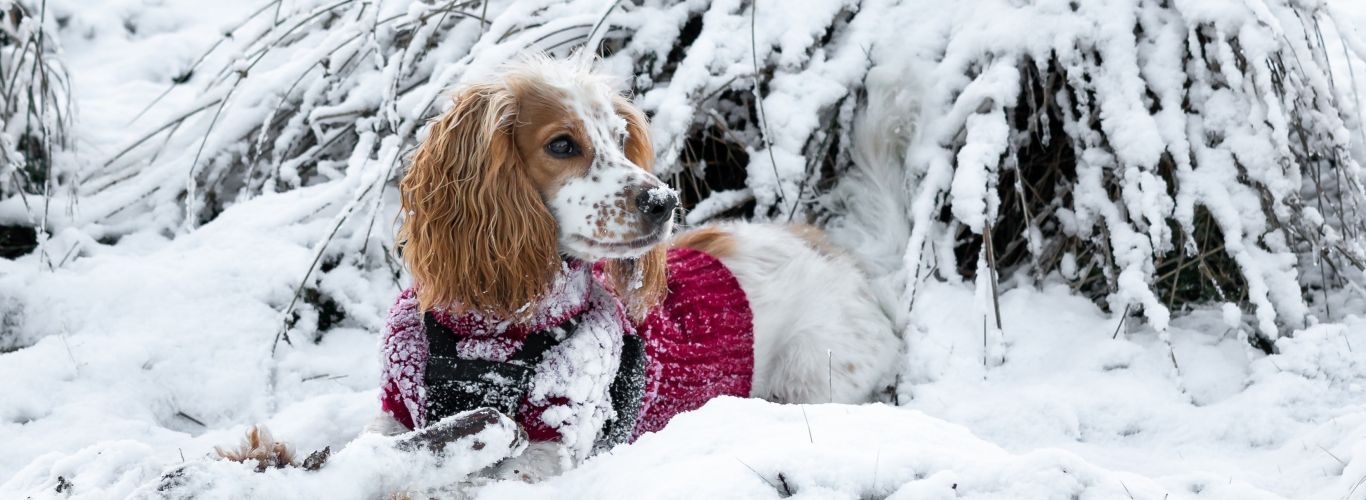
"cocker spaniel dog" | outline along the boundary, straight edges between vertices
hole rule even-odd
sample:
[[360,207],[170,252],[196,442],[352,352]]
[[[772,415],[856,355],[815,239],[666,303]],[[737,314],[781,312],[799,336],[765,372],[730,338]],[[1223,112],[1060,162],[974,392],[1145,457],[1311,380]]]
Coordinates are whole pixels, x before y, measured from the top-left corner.
[[723,395],[790,403],[867,402],[887,382],[900,346],[891,321],[879,306],[867,278],[851,258],[825,243],[819,230],[806,226],[723,222],[674,233],[678,195],[651,173],[654,155],[645,116],[583,57],[562,60],[534,57],[503,69],[496,77],[458,89],[451,109],[433,122],[401,183],[403,218],[398,239],[415,285],[401,293],[392,309],[383,343],[382,416],[371,429],[391,434],[421,427],[475,408],[494,408],[520,423],[531,443],[525,452],[499,466],[520,478],[534,479],[563,469],[602,449],[663,428],[672,417]]

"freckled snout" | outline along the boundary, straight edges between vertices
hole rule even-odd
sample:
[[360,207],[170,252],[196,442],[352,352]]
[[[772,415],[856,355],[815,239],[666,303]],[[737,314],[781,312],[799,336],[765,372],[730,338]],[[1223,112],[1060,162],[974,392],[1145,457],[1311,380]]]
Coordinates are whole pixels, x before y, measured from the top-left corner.
[[641,219],[652,227],[657,227],[671,219],[673,213],[678,203],[677,196],[668,188],[657,186],[638,188],[634,198],[636,208]]

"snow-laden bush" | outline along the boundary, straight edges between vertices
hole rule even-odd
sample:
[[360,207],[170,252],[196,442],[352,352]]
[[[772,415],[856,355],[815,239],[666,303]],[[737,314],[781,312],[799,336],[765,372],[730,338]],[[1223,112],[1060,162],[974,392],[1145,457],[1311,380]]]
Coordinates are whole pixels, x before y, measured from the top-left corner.
[[448,106],[447,90],[529,50],[598,52],[605,71],[629,76],[624,83],[651,116],[660,172],[684,193],[690,224],[726,215],[824,223],[899,288],[909,308],[920,279],[974,279],[988,309],[1003,277],[1043,278],[1055,272],[1116,311],[1142,310],[1152,325],[1164,332],[1172,308],[1189,302],[1222,301],[1235,322],[1243,306],[1265,338],[1307,321],[1306,293],[1350,281],[1363,263],[1360,168],[1350,150],[1360,131],[1350,76],[1331,73],[1321,27],[1332,19],[1315,1],[985,0],[976,2],[845,0],[782,2],[640,0],[436,1],[303,0],[267,3],[185,71],[189,85],[202,87],[200,99],[101,162],[80,185],[83,213],[111,233],[149,227],[190,232],[231,205],[267,193],[327,185],[337,216],[319,251],[318,264],[377,268],[393,260],[346,257],[375,243],[390,251],[394,183],[428,119]]
[[[886,246],[886,234],[870,233],[881,225],[908,228],[880,257],[880,266],[901,276],[910,302],[918,281],[930,275],[975,279],[993,328],[1002,324],[990,311],[1001,275],[1023,271],[1037,279],[1056,270],[1085,295],[1104,299],[1112,310],[1141,310],[1154,328],[1165,332],[1173,305],[1194,301],[1223,301],[1231,323],[1240,322],[1236,303],[1255,315],[1254,326],[1264,338],[1276,338],[1280,325],[1303,326],[1309,313],[1305,294],[1352,278],[1364,263],[1361,170],[1350,149],[1361,133],[1352,76],[1332,73],[1323,32],[1332,19],[1319,2],[1264,1],[1000,1],[957,3],[907,2],[898,21],[918,24],[928,31],[873,55],[889,67],[879,67],[868,83],[875,106],[865,115],[860,137],[871,142],[849,186],[860,189],[891,185],[892,206],[861,206],[857,192],[839,197],[852,212],[852,239]],[[919,131],[887,137],[907,109],[920,107]],[[923,86],[903,91],[907,77]],[[887,225],[888,212],[905,218]]]
[[[56,23],[46,9],[46,2],[39,0],[0,0],[0,200],[18,196],[26,207],[29,220],[21,222],[36,226],[45,224],[49,207],[46,202],[47,196],[71,185],[70,169],[56,158],[71,146],[68,134],[72,118],[72,109],[66,72],[60,60],[56,36]],[[29,200],[27,195],[39,195],[40,199]],[[0,234],[0,241],[8,237]]]

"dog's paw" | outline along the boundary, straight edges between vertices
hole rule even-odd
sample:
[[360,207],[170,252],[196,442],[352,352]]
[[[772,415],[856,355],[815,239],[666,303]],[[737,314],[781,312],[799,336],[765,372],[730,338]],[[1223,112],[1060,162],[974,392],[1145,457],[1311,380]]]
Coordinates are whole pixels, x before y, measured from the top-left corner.
[[514,420],[491,408],[481,408],[449,417],[400,437],[396,444],[397,449],[409,451],[423,449],[436,453],[442,453],[449,444],[456,442],[474,451],[481,451],[491,443],[479,436],[485,432],[494,431],[492,435],[501,438],[502,442],[494,443],[498,446],[504,446],[508,455],[516,455],[527,443],[527,434]]

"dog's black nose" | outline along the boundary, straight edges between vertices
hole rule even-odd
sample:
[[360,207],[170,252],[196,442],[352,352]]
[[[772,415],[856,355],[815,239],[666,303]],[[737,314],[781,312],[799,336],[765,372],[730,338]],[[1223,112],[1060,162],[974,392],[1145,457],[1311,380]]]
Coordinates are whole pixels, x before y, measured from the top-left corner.
[[677,198],[670,189],[660,187],[642,190],[635,197],[636,206],[642,217],[653,224],[660,224],[672,217],[673,212],[678,202]]

